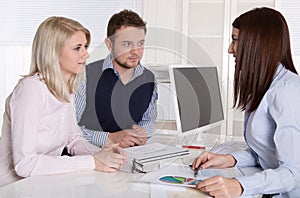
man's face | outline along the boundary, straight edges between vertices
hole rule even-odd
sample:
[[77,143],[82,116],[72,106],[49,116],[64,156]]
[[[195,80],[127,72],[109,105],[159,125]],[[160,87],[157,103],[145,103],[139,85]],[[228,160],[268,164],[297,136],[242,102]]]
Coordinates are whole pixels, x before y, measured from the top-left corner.
[[128,27],[122,26],[121,28],[116,31],[115,35],[113,35],[113,38],[109,39],[109,43],[110,47],[108,45],[108,47],[111,52],[114,63],[114,66],[121,67],[126,69],[130,69],[136,67],[139,63],[143,55],[145,38],[145,33],[144,29],[140,28],[132,27]]

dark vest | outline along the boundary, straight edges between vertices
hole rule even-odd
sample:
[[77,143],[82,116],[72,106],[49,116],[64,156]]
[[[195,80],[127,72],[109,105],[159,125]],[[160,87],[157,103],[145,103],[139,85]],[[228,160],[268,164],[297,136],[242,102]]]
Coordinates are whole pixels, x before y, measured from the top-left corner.
[[154,87],[154,74],[145,68],[143,74],[137,77],[125,85],[121,81],[116,75],[112,69],[107,69],[102,71],[104,59],[89,64],[86,69],[87,86],[86,93],[86,107],[79,123],[81,125],[85,125],[86,128],[96,130],[101,130],[109,132],[114,132],[130,128],[132,124],[136,124],[141,120],[151,101]]

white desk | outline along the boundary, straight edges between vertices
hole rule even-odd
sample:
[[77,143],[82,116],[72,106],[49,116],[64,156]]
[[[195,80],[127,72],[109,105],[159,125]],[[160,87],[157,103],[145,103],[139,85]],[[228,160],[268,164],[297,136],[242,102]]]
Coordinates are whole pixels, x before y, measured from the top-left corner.
[[105,173],[94,171],[88,171],[82,172],[64,174],[60,174],[48,176],[35,176],[21,180],[0,188],[0,197],[3,198],[28,197],[41,198],[46,197],[67,198],[100,197],[149,197],[149,184],[143,183],[142,184],[130,182],[127,182],[133,174],[121,172],[113,173]]
[[[153,197],[151,194],[151,184],[147,183],[140,183],[128,181],[133,178],[142,176],[141,174],[124,172],[108,173],[93,171],[85,171],[87,172],[82,172],[42,176],[35,176],[24,179],[18,181],[0,188],[0,198],[48,198],[52,197],[59,198],[85,198],[87,197],[92,198],[107,197],[122,198],[126,197],[135,198]],[[185,191],[170,191],[168,198],[176,197],[191,197],[189,196],[205,197],[202,193],[194,189],[185,189]],[[171,188],[166,186],[163,188]]]
[[[144,174],[126,172],[106,173],[94,171],[86,171],[84,172],[79,172],[62,174],[43,176],[35,176],[23,179],[0,188],[0,198],[28,198],[26,197],[35,198],[46,198],[51,197],[60,198],[83,198],[88,197],[90,198],[95,197],[99,198],[108,197],[128,197],[132,198],[139,197],[151,197],[150,193],[151,191],[149,183],[139,183],[129,181],[133,178],[142,176]],[[157,137],[150,141],[171,144],[175,144],[174,140],[167,136]],[[187,192],[198,195],[202,195],[199,191],[188,189]],[[192,161],[194,159],[189,156],[188,159]]]
[[[118,198],[125,198],[123,197],[137,198],[152,197],[150,186],[152,184],[144,183],[131,182],[128,180],[137,175],[135,174],[122,172],[112,173],[105,173],[94,171],[88,171],[82,172],[64,174],[60,174],[48,176],[36,176],[24,179],[5,186],[0,188],[0,197],[3,198],[77,198],[101,198],[111,197]],[[179,198],[196,197],[200,198],[206,196],[198,190],[192,188],[188,188],[183,191],[177,191],[170,189],[168,191],[168,198]],[[164,188],[171,188],[167,186],[160,185]],[[260,196],[252,196],[256,198]]]
[[[87,171],[85,172],[81,172],[43,176],[35,176],[24,179],[18,181],[0,188],[0,198],[44,198],[52,197],[59,198],[83,198],[87,197],[91,198],[96,197],[94,198],[113,197],[115,198],[120,197],[128,197],[133,198],[137,197],[142,198],[147,197],[151,197],[151,187],[149,183],[139,183],[129,181],[133,178],[142,176],[137,173],[121,172],[121,171],[114,173],[106,173],[94,171]],[[184,191],[186,192],[176,192],[178,193],[171,192],[168,194],[168,198],[179,197],[205,197],[202,193],[194,189],[189,188]],[[184,164],[188,164],[192,162],[195,156],[202,152],[199,150],[194,150],[189,156],[184,159]],[[161,143],[165,142],[170,143],[169,138],[157,137]]]

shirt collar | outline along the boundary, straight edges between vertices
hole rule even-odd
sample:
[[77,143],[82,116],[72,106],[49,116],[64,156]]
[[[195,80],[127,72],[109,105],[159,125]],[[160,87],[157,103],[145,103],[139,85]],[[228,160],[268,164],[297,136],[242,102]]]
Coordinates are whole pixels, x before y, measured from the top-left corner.
[[279,62],[277,69],[273,78],[273,82],[275,80],[277,80],[283,76],[287,71],[287,69],[280,63]]
[[[103,65],[103,71],[110,68],[111,69],[113,69],[115,74],[119,77],[119,74],[117,70],[115,70],[112,62],[111,54],[109,54],[105,59]],[[135,67],[134,72],[134,73],[131,79],[132,80],[139,76],[143,73],[144,69],[144,68],[140,63]]]

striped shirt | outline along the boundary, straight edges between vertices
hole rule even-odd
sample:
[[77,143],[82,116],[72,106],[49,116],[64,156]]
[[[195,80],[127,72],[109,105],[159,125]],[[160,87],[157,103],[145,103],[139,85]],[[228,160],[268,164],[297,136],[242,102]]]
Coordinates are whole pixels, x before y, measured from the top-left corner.
[[[157,108],[156,103],[158,98],[157,89],[157,82],[154,83],[154,88],[151,100],[147,109],[143,115],[142,119],[136,124],[146,129],[149,138],[152,134],[155,126],[155,122],[157,115]],[[82,124],[81,128],[83,132],[83,137],[93,144],[101,148],[105,143],[107,139],[109,132],[99,131],[88,129]],[[86,80],[81,85],[81,89],[75,94],[76,116],[78,122],[79,122],[84,111],[86,106]],[[120,77],[118,72],[114,68],[110,54],[105,59],[103,65],[103,70],[110,68],[114,69],[116,75],[116,76]],[[144,68],[141,64],[138,64],[134,71],[134,73],[130,81],[143,74]]]

